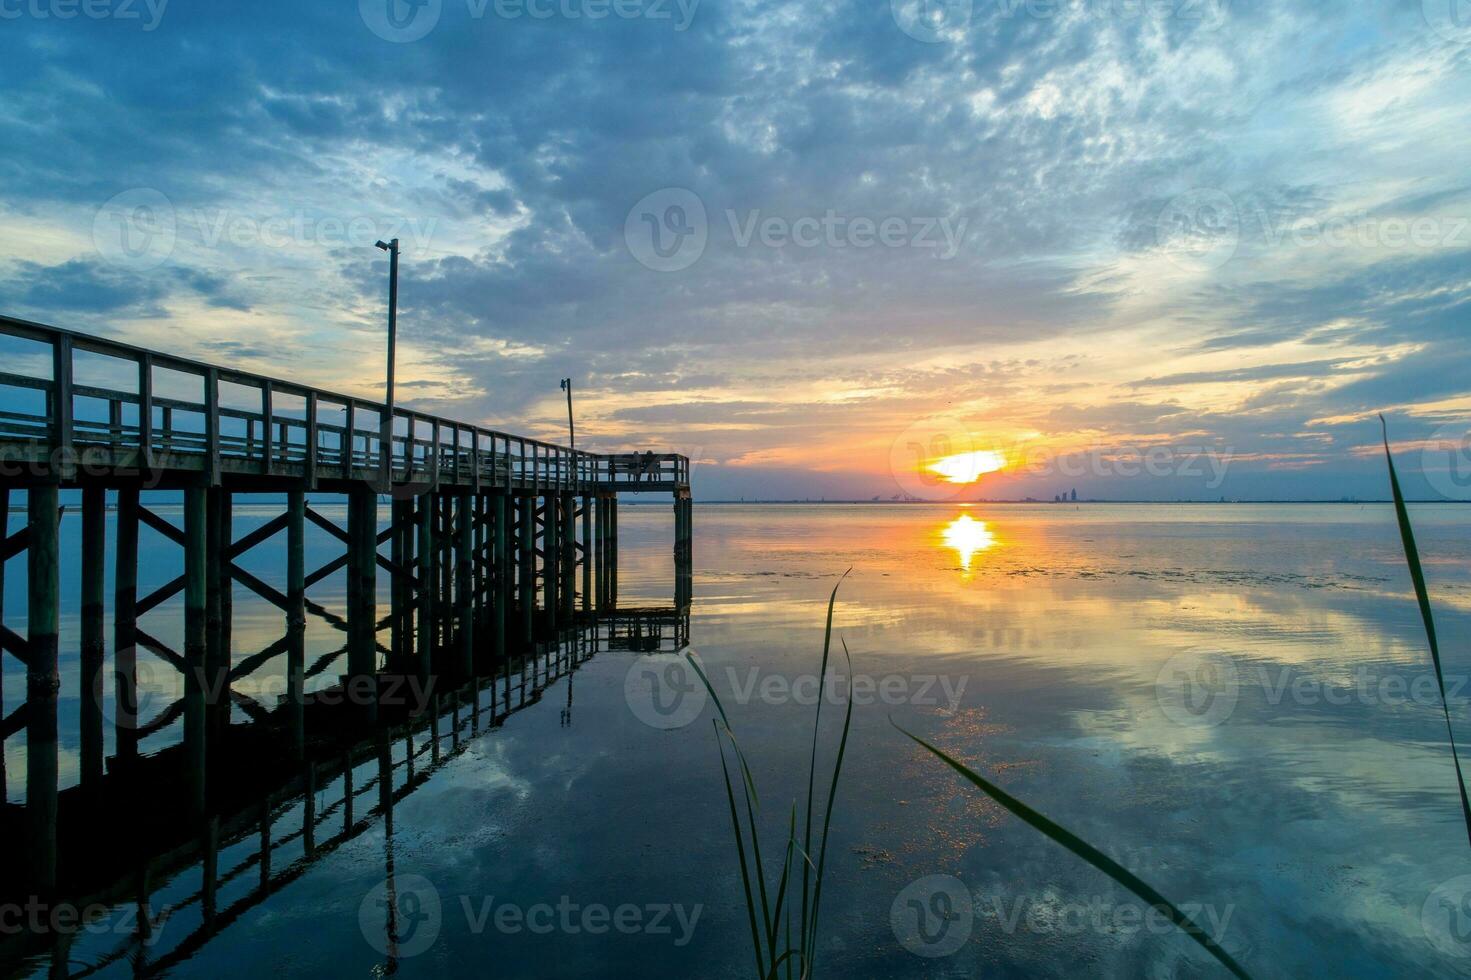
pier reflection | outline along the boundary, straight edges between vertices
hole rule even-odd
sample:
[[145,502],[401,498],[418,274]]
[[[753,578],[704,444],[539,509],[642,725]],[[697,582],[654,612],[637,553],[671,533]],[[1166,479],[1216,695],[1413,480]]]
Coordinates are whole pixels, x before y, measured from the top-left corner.
[[[202,760],[180,743],[144,757],[112,757],[100,783],[62,790],[46,843],[33,840],[34,815],[13,804],[0,811],[0,829],[7,841],[24,843],[0,853],[0,907],[8,911],[0,936],[0,966],[8,975],[86,976],[103,971],[153,977],[176,967],[325,857],[378,826],[383,834],[384,894],[375,908],[381,911],[383,972],[394,973],[401,946],[412,940],[413,886],[397,887],[394,863],[393,809],[483,734],[538,701],[550,687],[565,680],[562,725],[572,723],[573,675],[590,658],[607,651],[679,651],[689,644],[689,605],[620,609],[582,616],[521,656],[506,658],[503,669],[446,691],[411,676],[380,675],[375,718],[364,721],[345,685],[321,690],[304,703],[286,702],[246,724],[228,725],[212,739]],[[57,884],[48,895],[27,884],[25,853],[38,845],[55,849]],[[195,813],[190,795],[206,785],[204,813]],[[166,908],[155,897],[166,887],[171,895]],[[166,913],[169,929],[156,928]]]

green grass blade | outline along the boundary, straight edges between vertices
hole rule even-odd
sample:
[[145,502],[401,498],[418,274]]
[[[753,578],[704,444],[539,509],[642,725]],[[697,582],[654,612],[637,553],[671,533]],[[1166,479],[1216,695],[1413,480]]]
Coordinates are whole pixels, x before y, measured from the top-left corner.
[[904,730],[891,720],[898,730],[932,753],[1006,809],[1032,827],[1095,867],[1132,892],[1147,904],[1159,910],[1234,975],[1249,980],[1249,976],[1233,957],[1193,921],[1155,889],[1099,850],[1039,812],[1034,810],[930,743]]
[[1387,438],[1387,424],[1381,414],[1384,445],[1400,536],[1428,643],[1441,696],[1446,725],[1469,842],[1471,842],[1471,806],[1460,764],[1446,696],[1437,636],[1424,575],[1412,529]]
[[723,746],[717,722],[712,721],[712,725],[716,727],[717,745],[719,749],[732,826],[736,841],[740,870],[747,908],[756,964],[757,976],[762,975],[763,954],[760,933],[758,929],[742,830],[739,822],[733,790],[729,777]]
[[809,957],[815,958],[815,951],[821,893],[825,867],[825,859],[834,805],[852,719],[853,703],[853,673],[850,655],[845,641],[840,638],[848,668],[849,679],[845,719],[828,796],[822,829],[821,842],[815,876],[810,927],[810,941],[804,944],[809,951]]
[[760,800],[750,768],[730,726],[724,707],[703,669],[692,653],[687,653],[686,658],[699,677],[716,706],[725,734],[730,740],[740,762],[745,791],[754,802],[756,810],[760,810]]
[[[820,730],[823,685],[825,679],[830,649],[830,643],[836,595],[851,568],[843,573],[831,594],[827,611],[819,684],[818,702],[815,714],[807,793],[804,836],[802,849],[804,855],[811,855],[812,806],[814,790],[817,749]],[[806,944],[809,934],[809,862],[803,866],[801,911],[799,929],[803,952],[807,955],[805,962],[807,976],[811,976],[812,959]]]

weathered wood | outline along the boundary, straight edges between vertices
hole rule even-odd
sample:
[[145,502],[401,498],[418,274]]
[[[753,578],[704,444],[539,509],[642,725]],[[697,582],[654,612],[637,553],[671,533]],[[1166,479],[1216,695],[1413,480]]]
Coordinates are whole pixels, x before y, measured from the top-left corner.
[[534,620],[536,608],[535,559],[535,497],[526,495],[519,497],[518,543],[519,573],[518,581],[521,616],[521,641],[528,649],[534,640]]
[[136,643],[139,506],[139,490],[135,487],[122,487],[117,494],[114,577],[114,721],[118,760],[125,765],[131,765],[137,758],[137,703]]
[[592,546],[593,498],[589,495],[582,495],[581,501],[581,610],[585,613],[590,612],[592,607],[592,572],[594,567]]
[[456,603],[457,619],[455,643],[457,655],[457,668],[462,678],[474,675],[474,609],[471,596],[473,583],[472,548],[473,544],[471,507],[473,500],[471,495],[462,493],[455,497],[456,520],[455,550],[456,568]]
[[554,632],[557,628],[561,612],[560,589],[562,580],[561,569],[561,541],[560,500],[557,494],[553,493],[542,497],[542,573],[543,595],[547,621]]
[[58,642],[60,581],[59,564],[59,491],[55,483],[31,487],[28,491],[28,513],[31,535],[28,556],[27,764],[26,807],[29,829],[26,851],[33,886],[40,895],[49,895],[56,886],[58,791],[58,737],[57,714],[59,689]]
[[427,679],[433,672],[433,655],[435,639],[437,575],[436,570],[433,495],[425,494],[418,497],[418,543],[417,547],[418,579],[417,669],[420,679]]
[[287,655],[287,698],[291,722],[292,744],[298,759],[303,758],[305,745],[304,706],[305,608],[305,497],[302,488],[289,490],[287,502],[287,625],[289,641]]
[[62,335],[53,340],[52,398],[51,413],[54,460],[59,478],[68,479],[74,476],[75,452],[73,443],[74,435],[73,367],[72,342],[70,336]]
[[79,687],[80,773],[82,784],[95,790],[100,784],[104,771],[103,694],[104,640],[104,578],[106,555],[106,493],[101,485],[88,485],[82,496],[81,633]]
[[184,509],[185,619],[184,665],[184,720],[185,776],[188,805],[192,816],[202,816],[206,807],[206,695],[204,685],[207,652],[208,510],[207,490],[201,487],[185,489]]
[[[367,484],[355,484],[349,492],[348,527],[349,548],[348,603],[349,644],[348,655],[348,684],[376,674],[376,582],[377,496]],[[376,697],[361,706],[364,718],[376,715]]]

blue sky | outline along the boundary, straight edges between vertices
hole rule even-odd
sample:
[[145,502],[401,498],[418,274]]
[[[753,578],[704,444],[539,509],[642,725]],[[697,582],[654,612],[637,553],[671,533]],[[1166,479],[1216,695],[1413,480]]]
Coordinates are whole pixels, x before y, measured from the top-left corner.
[[[577,379],[580,445],[669,448],[697,457],[697,490],[706,497],[892,496],[897,493],[1165,498],[1384,496],[1376,413],[1385,411],[1418,495],[1471,497],[1471,459],[1440,450],[1463,441],[1471,414],[1471,356],[1465,343],[1471,292],[1471,8],[1462,0],[1290,4],[1211,0],[958,0],[786,4],[687,0],[440,0],[230,5],[189,0],[0,0],[0,227],[0,311],[381,398],[386,261],[373,240],[402,239],[400,398],[425,410],[539,435],[562,433],[561,376]],[[939,448],[1003,452],[1015,465],[963,490],[914,483],[912,458]]]

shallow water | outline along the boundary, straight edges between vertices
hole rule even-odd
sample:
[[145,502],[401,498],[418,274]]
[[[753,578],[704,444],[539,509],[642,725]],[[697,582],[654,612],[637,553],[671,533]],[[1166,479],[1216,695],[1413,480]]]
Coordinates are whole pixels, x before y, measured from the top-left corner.
[[[758,778],[769,864],[805,785],[825,603],[845,568],[833,623],[851,653],[856,707],[828,850],[818,965],[829,976],[1217,976],[1221,969],[1181,933],[1143,916],[1132,896],[964,785],[895,730],[890,720],[934,741],[1107,852],[1184,907],[1256,976],[1455,974],[1471,964],[1471,860],[1429,659],[1388,505],[697,506],[691,638]],[[361,976],[385,972],[381,897],[389,852],[403,926],[393,969],[404,976],[751,976],[750,937],[712,721],[714,709],[665,658],[603,650],[502,726],[481,734],[393,809],[391,848],[382,821],[319,860],[170,971],[175,975],[252,976],[299,971]],[[1456,724],[1465,724],[1471,614],[1471,506],[1412,508],[1436,608]],[[669,508],[623,507],[620,604],[667,604],[673,591]],[[236,597],[236,659],[279,636],[278,614]],[[849,671],[836,651],[837,694],[823,705],[822,759],[835,746]],[[73,949],[74,968],[117,943],[87,935]],[[152,896],[159,908],[199,887],[186,874]],[[24,753],[6,743],[12,775]]]

